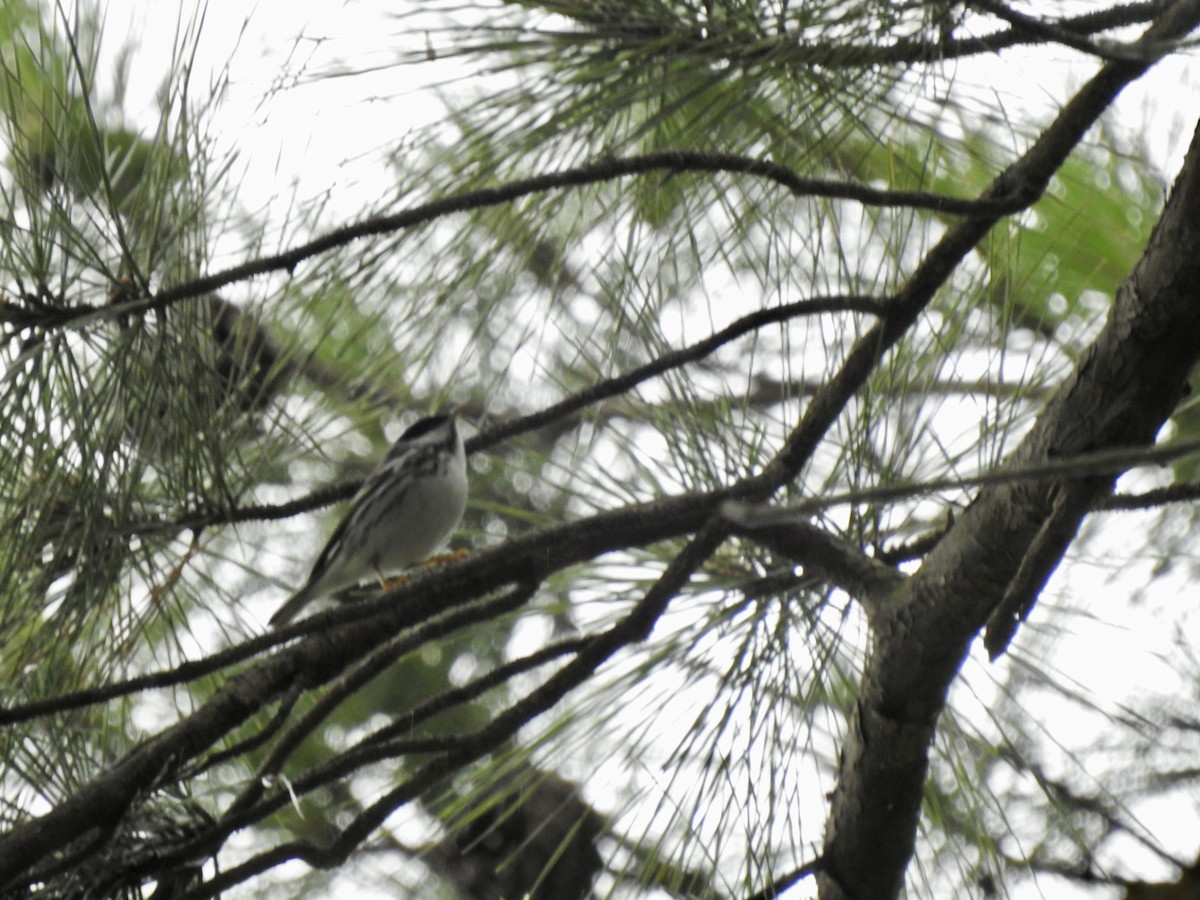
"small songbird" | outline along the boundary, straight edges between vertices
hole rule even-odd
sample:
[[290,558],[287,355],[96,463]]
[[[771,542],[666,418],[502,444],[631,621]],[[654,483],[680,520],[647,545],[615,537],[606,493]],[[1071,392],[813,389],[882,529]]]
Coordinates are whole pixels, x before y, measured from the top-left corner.
[[308,603],[336,593],[374,574],[382,580],[385,573],[400,571],[424,559],[447,538],[465,511],[468,488],[464,446],[453,414],[423,418],[405,431],[355,495],[316,562],[306,584],[281,607],[269,621],[274,628],[292,621]]

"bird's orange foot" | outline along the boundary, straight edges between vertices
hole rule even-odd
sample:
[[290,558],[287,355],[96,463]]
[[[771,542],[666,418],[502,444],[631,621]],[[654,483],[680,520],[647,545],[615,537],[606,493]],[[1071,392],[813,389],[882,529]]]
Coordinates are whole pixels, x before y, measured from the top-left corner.
[[469,555],[469,551],[465,549],[461,548],[449,552],[431,557],[419,563],[418,567],[422,568],[436,566],[441,566],[460,561]]
[[[460,560],[469,555],[469,551],[462,549],[453,551],[428,558],[416,564],[413,568],[419,569],[429,567],[446,565]],[[390,577],[379,576],[379,584],[382,591],[393,590],[402,586],[408,582],[408,577],[401,575]]]

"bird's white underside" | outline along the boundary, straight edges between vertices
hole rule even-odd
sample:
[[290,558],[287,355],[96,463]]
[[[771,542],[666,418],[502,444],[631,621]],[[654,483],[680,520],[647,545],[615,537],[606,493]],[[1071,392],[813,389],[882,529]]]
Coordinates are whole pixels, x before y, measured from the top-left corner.
[[[377,559],[362,555],[349,555],[342,564],[326,572],[311,587],[313,596],[332,594],[358,583],[365,577],[377,573],[385,575],[394,574],[428,557],[446,540],[464,513],[467,499],[467,481],[464,470],[451,465],[443,476],[426,478],[415,484],[387,517],[378,523],[378,530],[393,536]],[[418,530],[410,525],[416,518],[422,522]]]

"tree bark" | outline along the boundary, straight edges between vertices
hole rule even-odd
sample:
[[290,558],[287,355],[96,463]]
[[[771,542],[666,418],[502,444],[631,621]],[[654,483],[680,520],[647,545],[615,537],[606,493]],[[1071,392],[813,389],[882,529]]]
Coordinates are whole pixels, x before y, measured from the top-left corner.
[[[894,608],[875,619],[874,646],[864,672],[858,704],[845,737],[827,829],[819,885],[822,898],[892,898],[899,894],[914,846],[931,741],[950,686],[973,641],[999,603],[1065,488],[1084,509],[1110,493],[1115,477],[1092,477],[1073,481],[1000,484],[983,489],[925,561]],[[1006,464],[1013,466],[1091,451],[1150,444],[1186,390],[1188,376],[1200,356],[1200,134],[1198,130],[1161,218],[1137,267],[1119,291],[1104,329]]]

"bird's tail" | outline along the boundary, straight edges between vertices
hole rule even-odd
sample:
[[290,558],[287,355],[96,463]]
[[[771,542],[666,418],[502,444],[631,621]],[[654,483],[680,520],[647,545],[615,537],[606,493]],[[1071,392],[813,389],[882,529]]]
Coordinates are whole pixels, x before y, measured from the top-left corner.
[[298,616],[305,606],[316,598],[315,584],[308,584],[290,597],[274,614],[269,621],[270,627],[277,628],[286,625]]

